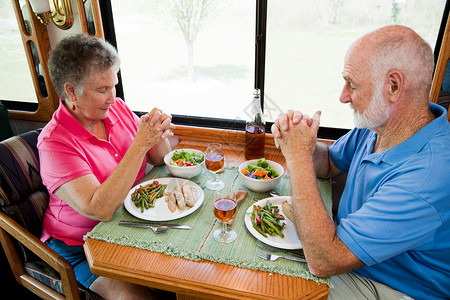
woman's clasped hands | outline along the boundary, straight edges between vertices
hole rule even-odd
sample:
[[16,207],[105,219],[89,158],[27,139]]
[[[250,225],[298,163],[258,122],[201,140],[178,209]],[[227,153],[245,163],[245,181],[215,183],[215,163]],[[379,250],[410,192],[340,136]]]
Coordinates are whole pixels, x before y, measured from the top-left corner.
[[168,137],[173,136],[173,132],[171,132],[175,129],[175,125],[172,122],[172,117],[170,114],[164,113],[161,109],[157,108],[153,108],[150,112],[142,116],[141,116],[137,135],[142,134],[146,136],[149,143],[152,144],[158,143],[161,140],[163,140]]

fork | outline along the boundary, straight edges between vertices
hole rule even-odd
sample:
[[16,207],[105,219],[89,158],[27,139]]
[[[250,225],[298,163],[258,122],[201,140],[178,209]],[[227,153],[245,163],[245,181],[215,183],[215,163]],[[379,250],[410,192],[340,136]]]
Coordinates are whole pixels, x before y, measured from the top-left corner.
[[[264,250],[269,251],[267,252],[281,253],[284,255],[286,255],[300,258],[304,258],[306,257],[302,254],[298,253],[294,253],[288,250],[283,250],[269,245],[264,243],[259,240],[257,240],[256,243],[257,246]],[[303,254],[302,250],[298,250],[301,251]]]
[[268,253],[258,249],[257,252],[257,256],[261,258],[266,260],[273,261],[277,260],[278,258],[282,258],[299,262],[307,263],[306,259],[292,256],[285,255],[281,256],[282,255],[276,255]]

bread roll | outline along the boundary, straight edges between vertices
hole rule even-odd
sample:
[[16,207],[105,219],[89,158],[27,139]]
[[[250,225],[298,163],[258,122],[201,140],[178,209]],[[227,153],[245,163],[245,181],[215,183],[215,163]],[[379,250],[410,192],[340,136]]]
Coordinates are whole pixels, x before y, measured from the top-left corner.
[[186,205],[190,207],[192,207],[195,205],[195,201],[196,202],[190,185],[185,183],[185,184],[182,185],[182,191]]
[[286,201],[285,200],[282,204],[282,206],[283,214],[290,220],[295,223],[293,215],[293,210],[292,205],[291,205]]
[[176,207],[177,207],[175,196],[173,192],[166,196],[166,201],[168,202],[168,206],[169,210],[173,213],[176,211]]
[[177,186],[173,193],[174,193],[175,198],[179,209],[184,210],[186,207],[186,205],[184,197],[179,186]]

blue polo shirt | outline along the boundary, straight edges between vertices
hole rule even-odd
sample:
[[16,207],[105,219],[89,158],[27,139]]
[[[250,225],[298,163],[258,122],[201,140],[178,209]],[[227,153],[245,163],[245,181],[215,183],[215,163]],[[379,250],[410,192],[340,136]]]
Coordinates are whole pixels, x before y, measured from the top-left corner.
[[378,135],[369,129],[354,129],[330,146],[330,157],[337,168],[348,173],[345,189],[341,198],[337,218],[337,234],[344,244],[366,265],[353,271],[359,275],[383,283],[416,299],[450,299],[450,129],[446,109],[431,102],[430,107],[436,118],[403,143],[381,153],[371,153]]

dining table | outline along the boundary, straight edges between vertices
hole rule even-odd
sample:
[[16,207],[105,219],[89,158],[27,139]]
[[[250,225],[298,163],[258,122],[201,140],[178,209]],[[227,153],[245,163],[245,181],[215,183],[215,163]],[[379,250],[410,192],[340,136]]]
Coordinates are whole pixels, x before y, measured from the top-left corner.
[[[256,256],[256,239],[245,226],[244,220],[247,208],[260,199],[270,197],[269,193],[258,193],[248,190],[238,176],[238,165],[244,161],[243,146],[224,143],[225,168],[222,174],[217,177],[225,182],[225,186],[246,190],[249,194],[238,206],[235,222],[232,227],[238,234],[238,238],[231,243],[223,245],[212,239],[212,232],[222,224],[215,219],[213,212],[214,191],[209,191],[203,184],[211,176],[205,168],[200,175],[189,179],[201,188],[204,194],[202,206],[194,212],[185,217],[171,221],[170,223],[189,225],[192,230],[179,230],[173,229],[166,233],[155,233],[148,229],[119,226],[119,222],[125,220],[143,221],[129,213],[124,206],[120,207],[110,222],[100,222],[92,231],[85,236],[84,250],[92,272],[99,275],[176,293],[177,299],[326,299],[329,293],[330,283],[328,278],[317,278],[309,272],[307,264],[280,259],[273,261],[264,260]],[[326,207],[331,213],[331,181],[317,180]],[[171,178],[170,174],[165,166],[154,167],[140,182],[161,178]],[[178,142],[177,149],[206,149],[206,143],[185,139]],[[268,148],[265,153],[266,159],[277,161],[288,170],[280,150]],[[282,174],[283,178],[275,190],[287,196],[290,195],[289,174]]]

